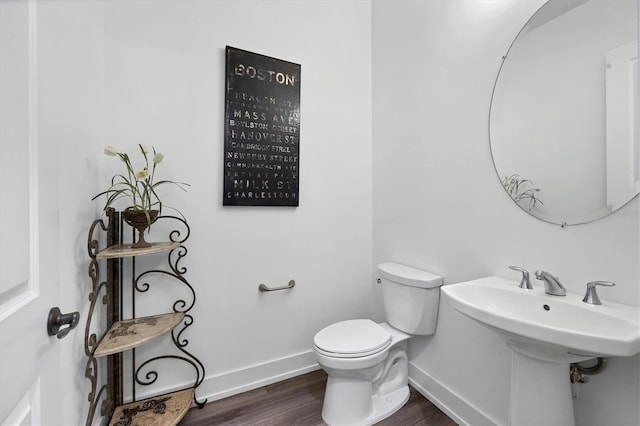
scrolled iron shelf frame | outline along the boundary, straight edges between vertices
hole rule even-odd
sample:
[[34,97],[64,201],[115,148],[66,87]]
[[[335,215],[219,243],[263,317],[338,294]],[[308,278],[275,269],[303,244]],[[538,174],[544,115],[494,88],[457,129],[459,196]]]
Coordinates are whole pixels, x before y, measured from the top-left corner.
[[[116,407],[123,404],[123,392],[124,370],[122,353],[106,356],[106,383],[99,384],[102,369],[105,361],[94,356],[95,350],[113,323],[122,319],[123,307],[123,258],[114,258],[106,259],[106,280],[101,281],[100,260],[97,255],[100,251],[99,234],[106,232],[106,247],[123,243],[123,221],[120,213],[111,208],[106,211],[108,225],[101,218],[92,223],[88,237],[88,254],[90,259],[88,273],[92,283],[92,289],[89,295],[90,306],[85,327],[84,350],[88,358],[85,370],[85,377],[91,382],[91,389],[88,395],[89,406],[86,425],[92,426],[99,405],[100,415],[110,419]],[[186,232],[175,229],[169,233],[169,241],[181,243],[177,247],[168,251],[167,260],[169,271],[161,269],[146,270],[136,276],[135,256],[126,256],[131,258],[131,316],[135,318],[136,293],[145,293],[152,287],[146,279],[155,274],[171,277],[176,282],[186,287],[190,294],[190,300],[179,299],[174,302],[172,308],[175,313],[184,313],[184,317],[180,324],[171,330],[171,338],[180,355],[166,354],[152,357],[136,366],[135,348],[131,350],[132,399],[136,401],[136,385],[147,386],[155,383],[159,376],[159,371],[149,369],[144,375],[147,379],[141,379],[140,374],[154,362],[165,359],[181,361],[192,367],[195,371],[194,390],[204,381],[205,369],[201,361],[186,349],[189,341],[182,335],[195,321],[189,313],[196,303],[196,293],[184,275],[188,269],[180,264],[189,251],[183,244],[190,237],[190,228],[185,219],[174,216],[160,216],[158,220],[177,220]],[[101,313],[101,318],[106,318],[106,327],[100,338],[92,329],[97,311]],[[201,409],[208,400],[198,400],[194,392],[193,401]]]

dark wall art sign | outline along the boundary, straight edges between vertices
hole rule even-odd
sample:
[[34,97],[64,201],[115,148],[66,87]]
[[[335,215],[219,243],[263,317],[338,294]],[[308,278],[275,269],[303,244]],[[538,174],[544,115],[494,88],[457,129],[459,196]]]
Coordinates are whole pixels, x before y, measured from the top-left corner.
[[224,182],[223,205],[262,206],[299,206],[300,83],[301,65],[226,46],[226,89],[225,130]]

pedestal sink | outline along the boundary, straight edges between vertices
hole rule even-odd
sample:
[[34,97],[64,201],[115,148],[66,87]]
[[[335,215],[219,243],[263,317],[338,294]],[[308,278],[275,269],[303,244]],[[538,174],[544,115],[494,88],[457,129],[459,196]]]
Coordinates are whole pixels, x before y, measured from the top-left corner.
[[514,425],[575,425],[569,375],[569,364],[597,357],[632,356],[640,352],[640,308],[603,300],[603,305],[592,305],[582,302],[582,295],[569,293],[565,296],[553,296],[545,294],[543,287],[527,290],[519,288],[517,282],[497,277],[489,277],[442,287],[443,298],[456,310],[497,332],[512,351],[509,424]]

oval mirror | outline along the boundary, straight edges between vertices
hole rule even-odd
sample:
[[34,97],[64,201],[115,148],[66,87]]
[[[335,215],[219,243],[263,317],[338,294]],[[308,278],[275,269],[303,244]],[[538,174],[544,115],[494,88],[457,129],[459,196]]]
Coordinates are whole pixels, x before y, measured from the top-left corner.
[[523,210],[544,221],[564,225],[587,223],[606,216],[627,203],[637,195],[640,188],[640,147],[638,133],[638,13],[636,0],[549,0],[529,20],[513,42],[502,62],[492,96],[490,115],[490,145],[496,171],[505,190]]

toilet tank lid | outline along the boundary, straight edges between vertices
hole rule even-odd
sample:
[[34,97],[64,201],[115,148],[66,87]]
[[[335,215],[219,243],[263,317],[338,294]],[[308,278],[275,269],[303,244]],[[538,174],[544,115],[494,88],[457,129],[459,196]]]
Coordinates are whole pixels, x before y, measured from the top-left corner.
[[378,270],[381,278],[397,283],[414,287],[425,288],[433,288],[441,286],[443,283],[443,279],[441,276],[425,271],[393,262],[386,262],[378,265]]

